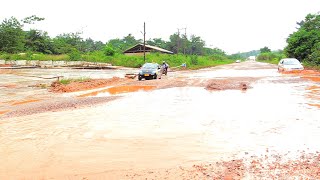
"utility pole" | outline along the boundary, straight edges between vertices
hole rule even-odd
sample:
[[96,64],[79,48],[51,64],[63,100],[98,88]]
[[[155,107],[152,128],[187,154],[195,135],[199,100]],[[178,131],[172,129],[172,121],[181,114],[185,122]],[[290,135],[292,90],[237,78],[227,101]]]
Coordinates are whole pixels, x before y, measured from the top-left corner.
[[184,46],[184,56],[186,53],[186,39],[187,41],[186,29],[188,28],[184,28],[185,32]]
[[180,40],[180,30],[178,27],[178,32],[177,45],[177,54],[179,54]]
[[145,21],[144,24],[144,34],[143,32],[144,38],[144,45],[143,49],[144,55],[144,62],[146,62],[146,58],[145,47],[145,37],[146,33],[145,26]]
[[[180,30],[184,30],[183,29],[186,31],[184,32],[185,38],[188,38],[187,37],[186,30],[187,28],[181,28],[179,29],[178,27],[178,41],[177,50],[178,48],[177,53],[179,53],[180,41]],[[183,47],[183,52],[185,55],[186,51],[185,53],[186,49],[186,39],[185,39],[184,38]]]

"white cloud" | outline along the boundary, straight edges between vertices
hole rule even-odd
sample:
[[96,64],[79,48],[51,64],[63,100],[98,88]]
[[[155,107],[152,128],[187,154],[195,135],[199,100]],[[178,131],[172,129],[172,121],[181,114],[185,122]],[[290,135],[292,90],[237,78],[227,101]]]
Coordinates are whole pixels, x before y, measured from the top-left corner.
[[309,13],[315,13],[320,10],[320,4],[318,0],[226,0],[222,1],[214,0],[184,0],[186,1],[172,0],[153,1],[143,0],[138,1],[126,0],[109,1],[101,0],[80,0],[76,1],[60,0],[50,1],[30,0],[26,1],[20,0],[2,1],[0,20],[12,16],[16,17],[20,19],[34,14],[41,17],[45,17],[46,20],[36,25],[39,29],[47,31],[52,36],[66,32],[70,32],[83,31],[85,37],[90,37],[96,40],[106,41],[113,38],[121,38],[131,32],[138,39],[142,38],[143,23],[145,20],[147,27],[147,39],[160,37],[167,40],[171,34],[177,32],[177,28],[187,27],[187,35],[195,34],[202,37],[206,42],[208,46],[218,47],[230,53],[242,51],[247,51],[267,46],[273,49],[281,49],[286,45],[285,40],[289,34],[295,31],[296,22],[301,20]]

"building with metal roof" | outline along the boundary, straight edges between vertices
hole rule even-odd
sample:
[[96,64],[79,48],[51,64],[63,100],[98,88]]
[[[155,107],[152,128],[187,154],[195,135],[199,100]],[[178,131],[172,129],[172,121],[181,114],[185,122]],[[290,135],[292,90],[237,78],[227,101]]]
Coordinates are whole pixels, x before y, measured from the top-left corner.
[[[129,55],[143,55],[144,49],[144,45],[142,44],[138,44],[130,48],[125,51],[124,50],[124,54]],[[145,45],[145,50],[146,54],[149,53],[154,52],[158,52],[168,54],[173,54],[173,52],[167,50],[154,46],[149,45]]]

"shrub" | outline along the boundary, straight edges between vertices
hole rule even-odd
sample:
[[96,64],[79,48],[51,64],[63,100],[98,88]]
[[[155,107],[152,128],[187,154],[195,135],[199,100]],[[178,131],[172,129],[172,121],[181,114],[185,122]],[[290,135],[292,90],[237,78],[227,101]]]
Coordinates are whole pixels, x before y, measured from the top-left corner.
[[73,48],[72,49],[70,53],[68,53],[68,55],[70,60],[81,60],[81,55],[79,51],[77,49]]
[[192,55],[191,58],[191,64],[194,65],[198,65],[199,61],[198,60],[198,56],[196,55]]
[[106,45],[103,50],[105,55],[108,56],[114,56],[115,55],[115,51],[113,47],[110,45]]

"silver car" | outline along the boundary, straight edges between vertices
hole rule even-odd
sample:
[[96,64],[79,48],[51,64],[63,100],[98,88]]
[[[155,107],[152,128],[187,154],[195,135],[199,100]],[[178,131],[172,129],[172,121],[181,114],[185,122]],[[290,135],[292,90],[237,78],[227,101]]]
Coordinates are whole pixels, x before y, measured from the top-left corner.
[[297,70],[299,71],[304,70],[304,68],[301,63],[297,59],[293,58],[284,58],[286,59],[281,59],[278,64],[278,70],[279,72],[288,71],[293,71]]

